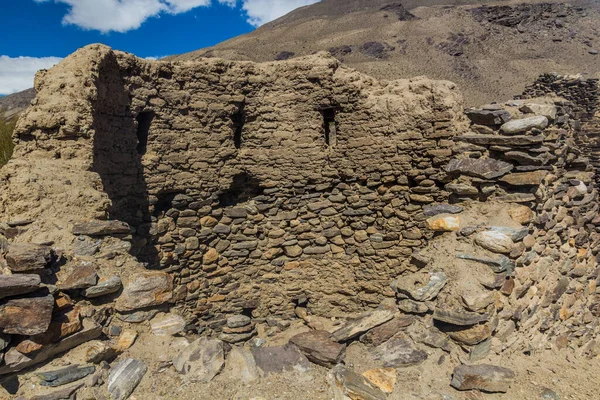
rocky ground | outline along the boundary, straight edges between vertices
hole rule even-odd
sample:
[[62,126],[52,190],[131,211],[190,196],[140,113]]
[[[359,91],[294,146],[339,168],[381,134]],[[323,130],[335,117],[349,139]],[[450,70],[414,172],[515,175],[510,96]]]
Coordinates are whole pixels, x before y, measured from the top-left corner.
[[[401,312],[391,303],[365,314],[357,320],[326,319],[308,315],[304,309],[297,308],[298,319],[290,321],[271,320],[251,322],[249,318],[236,317],[229,320],[227,325],[239,330],[256,323],[257,335],[244,346],[184,334],[185,323],[174,314],[160,314],[150,321],[142,324],[114,323],[107,342],[92,341],[41,367],[6,380],[3,387],[19,399],[66,399],[77,388],[77,399],[108,399],[112,383],[114,398],[128,398],[114,393],[123,387],[133,389],[140,382],[131,399],[198,399],[342,399],[342,393],[354,399],[491,399],[591,399],[600,388],[595,377],[599,368],[595,358],[582,357],[580,352],[550,341],[543,347],[531,347],[518,340],[506,342],[496,337],[476,354],[445,336],[436,326],[435,317],[422,320]],[[450,280],[442,292],[464,293],[463,297],[480,297],[488,293],[483,286],[493,275],[488,266],[456,258],[457,252],[485,253],[455,231],[442,235],[430,243],[427,252],[434,260],[430,267],[447,275]],[[509,216],[516,206],[494,203],[468,206],[460,215],[460,230],[477,225],[500,225],[519,230],[521,224]],[[45,388],[44,374],[77,365],[87,366],[86,375],[57,389]],[[135,372],[135,364],[119,376],[114,375],[120,364],[132,359],[142,363],[143,373]],[[475,365],[467,379],[461,369],[466,365]]]

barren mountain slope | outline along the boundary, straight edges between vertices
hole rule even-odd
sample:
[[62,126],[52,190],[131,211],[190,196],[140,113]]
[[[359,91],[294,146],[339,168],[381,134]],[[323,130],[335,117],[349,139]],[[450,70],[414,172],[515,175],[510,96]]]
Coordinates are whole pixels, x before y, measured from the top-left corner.
[[206,57],[220,57],[228,59],[262,61],[290,58],[323,50],[328,51],[351,66],[381,79],[393,79],[425,75],[437,79],[446,79],[458,83],[465,94],[468,105],[509,98],[520,92],[542,72],[555,72],[566,74],[583,73],[590,77],[600,77],[600,55],[595,54],[600,48],[600,4],[598,0],[549,3],[537,1],[504,2],[443,0],[393,2],[381,0],[325,0],[320,3],[299,9],[249,34],[232,39],[213,47],[169,58],[183,61]]
[[9,119],[17,115],[28,107],[31,101],[35,96],[35,92],[33,88],[24,91],[13,94],[0,98],[0,117],[2,116]]

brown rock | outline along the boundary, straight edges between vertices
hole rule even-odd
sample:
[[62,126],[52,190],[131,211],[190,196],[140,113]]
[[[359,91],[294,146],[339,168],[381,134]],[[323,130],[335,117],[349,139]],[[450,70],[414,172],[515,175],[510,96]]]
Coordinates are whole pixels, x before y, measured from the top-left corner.
[[526,225],[533,221],[535,215],[533,211],[529,207],[525,206],[519,206],[508,211],[508,212],[512,219],[521,224]]
[[448,327],[440,326],[440,329],[446,333],[450,338],[459,343],[466,345],[473,346],[486,340],[491,336],[491,331],[490,327],[486,324],[482,325],[477,325],[464,329],[460,329],[457,327]]
[[507,392],[515,377],[515,373],[509,369],[492,365],[483,364],[481,365],[462,365],[455,368],[452,377],[451,385],[458,390],[480,390],[486,392]]
[[482,322],[486,322],[490,317],[486,314],[480,314],[472,312],[460,311],[456,311],[437,308],[434,312],[433,317],[434,320],[444,322],[452,325],[461,326],[468,326],[477,324]]
[[512,186],[536,186],[540,184],[544,178],[548,175],[548,171],[540,170],[541,171],[522,172],[518,173],[514,173],[507,175],[499,180]]
[[45,346],[31,358],[19,354],[14,348],[9,351],[15,353],[16,357],[10,357],[15,361],[10,363],[7,361],[5,366],[0,366],[0,375],[13,373],[29,367],[43,362],[53,357],[58,354],[65,352],[84,343],[97,338],[102,334],[102,327],[91,320],[84,320],[82,330],[72,335],[67,337],[59,342]]
[[331,371],[332,388],[337,392],[335,398],[348,398],[358,400],[384,400],[387,398],[386,394],[379,389],[367,379],[344,366],[340,364]]
[[12,296],[30,293],[37,290],[41,282],[40,276],[33,274],[31,275],[0,275],[0,299]]
[[203,256],[203,264],[208,265],[215,263],[218,259],[219,256],[217,251],[213,248],[210,248]]
[[387,309],[379,309],[371,311],[365,313],[353,320],[349,321],[340,328],[334,332],[332,336],[335,341],[339,342],[351,339],[365,332],[390,320],[394,317],[394,312]]
[[252,347],[251,351],[255,359],[257,365],[265,376],[274,373],[281,373],[287,370],[306,370],[310,369],[310,364],[306,357],[298,350],[298,348],[290,344],[284,346],[268,347]]
[[6,261],[10,270],[14,272],[24,272],[44,269],[51,260],[51,249],[47,246],[25,243],[10,244],[8,252],[6,255]]
[[147,272],[139,274],[133,276],[133,280],[126,286],[122,294],[118,299],[116,305],[116,309],[121,312],[126,311],[131,311],[142,308],[159,305],[169,302],[173,297],[173,277],[169,274],[165,272],[160,272]]
[[402,315],[401,317],[395,318],[387,322],[368,331],[360,337],[360,341],[371,346],[376,347],[388,340],[399,332],[403,330],[414,322],[416,318],[411,315]]
[[93,220],[91,221],[83,222],[75,224],[73,228],[73,234],[76,235],[99,236],[103,236],[119,234],[126,234],[130,233],[130,229],[129,225],[123,222],[114,220],[112,221]]
[[46,332],[50,324],[54,305],[54,299],[52,295],[36,294],[22,298],[6,300],[0,304],[0,332],[3,333],[23,335],[34,335]]
[[308,331],[310,332],[301,333],[292,337],[289,342],[296,345],[305,356],[311,361],[317,364],[327,367],[332,367],[339,363],[343,360],[345,353],[345,345],[340,344],[332,340],[330,333],[325,331]]
[[449,173],[458,173],[484,179],[492,179],[497,178],[511,171],[514,167],[512,164],[502,161],[490,158],[481,158],[477,159],[471,158],[465,158],[463,159],[454,159],[450,161],[446,168]]
[[95,286],[98,280],[98,276],[96,272],[96,266],[89,264],[83,264],[79,265],[75,265],[72,272],[63,280],[58,283],[59,290],[65,290],[86,289]]
[[373,351],[377,359],[382,361],[384,367],[392,367],[396,368],[401,367],[406,367],[420,364],[425,361],[428,357],[426,352],[415,347],[414,343],[405,334],[399,334],[376,348]]
[[17,346],[17,350],[21,353],[27,355],[40,350],[44,346],[61,340],[81,330],[83,326],[80,317],[80,307],[76,307],[67,312],[63,311],[54,314],[47,331],[41,334],[30,337],[29,339],[22,342]]

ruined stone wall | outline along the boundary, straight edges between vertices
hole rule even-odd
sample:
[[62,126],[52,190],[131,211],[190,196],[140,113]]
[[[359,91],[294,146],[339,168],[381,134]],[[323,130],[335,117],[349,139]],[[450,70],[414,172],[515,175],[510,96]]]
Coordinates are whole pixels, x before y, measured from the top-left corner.
[[[324,315],[357,312],[393,295],[388,283],[403,271],[410,255],[432,234],[424,231],[423,205],[447,200],[449,193],[443,189],[444,172],[439,169],[451,156],[452,137],[467,127],[455,85],[418,78],[383,84],[339,65],[338,61],[324,56],[262,65],[214,60],[188,64],[149,62],[93,45],[70,57],[82,70],[92,67],[86,82],[75,82],[67,87],[86,87],[92,93],[66,94],[45,82],[34,107],[27,112],[19,127],[19,159],[30,157],[42,147],[60,168],[71,159],[83,160],[91,181],[77,186],[97,189],[101,192],[93,208],[106,211],[104,217],[127,222],[132,226],[131,251],[149,269],[163,270],[174,276],[174,301],[185,302],[189,315],[214,320],[228,314],[254,311],[255,315],[292,315],[295,304],[308,302],[313,312]],[[63,95],[84,105],[61,102],[60,115],[77,115],[78,123],[43,125],[35,116],[47,117],[51,102]],[[94,217],[74,197],[63,202],[62,226]],[[49,72],[48,82],[73,72],[72,66],[66,63]],[[34,221],[59,219],[39,212],[26,216]],[[6,215],[20,216],[9,200],[4,204]],[[21,239],[33,240],[32,233],[28,228]],[[37,232],[52,231],[47,226]]]
[[[547,344],[548,337],[581,347],[591,355],[598,332],[599,206],[593,168],[576,142],[577,105],[564,99],[520,101],[518,107],[491,105],[464,113],[454,84],[419,78],[382,83],[339,65],[336,60],[322,56],[268,64],[208,60],[192,63],[150,62],[95,44],[79,51],[36,79],[38,96],[18,124],[15,158],[1,170],[0,317],[4,363],[0,375],[32,365],[106,332],[117,321],[139,324],[167,308],[185,316],[185,330],[220,334],[228,316],[244,314],[263,322],[265,317],[349,316],[396,300],[399,311],[415,315],[415,338],[434,325],[463,347],[494,343],[501,349]],[[473,217],[481,203],[513,217],[496,228]],[[470,282],[474,271],[491,279],[466,289],[484,304],[476,307],[462,291],[461,276]],[[230,342],[244,341],[256,333],[250,324],[220,337]],[[449,238],[458,248],[446,248]]]

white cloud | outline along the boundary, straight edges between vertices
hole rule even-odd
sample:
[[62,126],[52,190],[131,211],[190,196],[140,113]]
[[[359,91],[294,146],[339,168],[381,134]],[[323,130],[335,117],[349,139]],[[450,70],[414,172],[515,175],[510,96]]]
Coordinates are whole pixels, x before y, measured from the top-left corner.
[[248,22],[252,25],[257,27],[274,20],[300,7],[310,5],[318,2],[321,0],[242,0],[243,4],[242,8],[246,13],[248,17]]
[[22,57],[12,58],[1,54],[0,59],[0,94],[5,95],[21,91],[33,87],[33,80],[36,72],[41,69],[47,69],[61,61],[61,58],[55,57],[44,57],[40,58],[30,57]]
[[[105,33],[113,31],[121,33],[137,29],[149,18],[159,16],[163,13],[178,14],[187,12],[198,7],[211,5],[214,0],[33,0],[39,3],[52,1],[69,5],[69,10],[63,18],[63,24],[76,26],[89,30],[95,30]],[[234,8],[240,3],[249,23],[254,26],[259,26],[286,14],[299,7],[319,2],[319,0],[216,0],[222,4]]]

